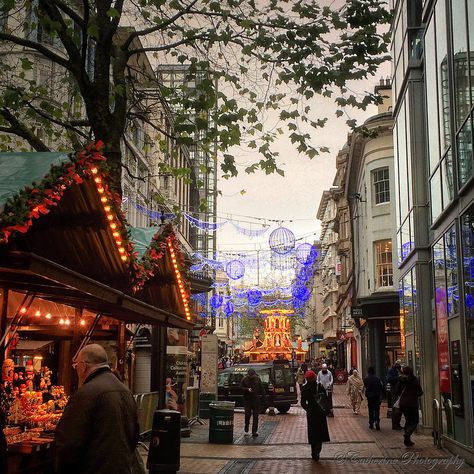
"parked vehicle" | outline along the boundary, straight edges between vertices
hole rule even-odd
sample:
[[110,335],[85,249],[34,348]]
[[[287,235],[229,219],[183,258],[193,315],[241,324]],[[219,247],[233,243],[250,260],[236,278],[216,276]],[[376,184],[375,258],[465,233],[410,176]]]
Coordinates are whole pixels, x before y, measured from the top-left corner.
[[244,407],[243,394],[241,387],[242,379],[250,368],[254,369],[261,379],[265,390],[266,395],[262,401],[262,413],[271,406],[277,408],[280,413],[284,413],[288,412],[292,404],[297,403],[297,395],[295,379],[290,363],[285,360],[277,360],[269,362],[254,363],[235,365],[220,371],[218,375],[218,400],[222,400],[235,401],[237,407]]

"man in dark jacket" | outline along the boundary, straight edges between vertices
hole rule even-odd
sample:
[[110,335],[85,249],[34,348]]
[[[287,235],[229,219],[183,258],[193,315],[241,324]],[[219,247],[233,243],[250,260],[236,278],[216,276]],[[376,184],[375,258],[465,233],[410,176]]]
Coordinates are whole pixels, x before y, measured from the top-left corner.
[[[390,385],[390,392],[391,400],[392,404],[395,403],[397,396],[397,387],[399,378],[401,371],[401,360],[396,360],[395,364],[388,370],[387,375],[387,381]],[[403,430],[402,426],[400,425],[402,414],[400,409],[392,406],[392,413],[391,417],[393,430]]]
[[99,344],[92,344],[83,348],[79,353],[73,365],[77,372],[81,387],[71,397],[58,424],[56,431],[56,459],[58,474],[130,474],[132,467],[134,451],[137,445],[139,432],[137,417],[137,408],[131,393],[113,374],[108,365],[106,352]]
[[365,394],[367,399],[369,416],[369,428],[373,429],[375,423],[375,429],[380,431],[380,407],[383,391],[383,385],[380,378],[375,375],[375,367],[368,367],[368,376],[364,380]]
[[264,393],[263,385],[259,377],[256,373],[254,369],[249,369],[246,376],[242,379],[241,386],[243,390],[245,414],[245,425],[244,430],[246,434],[249,431],[250,419],[252,415],[252,437],[258,437],[258,418],[261,404],[260,400]]
[[413,369],[407,366],[403,368],[402,373],[399,378],[397,389],[397,397],[400,397],[400,409],[405,418],[404,437],[404,442],[405,446],[413,446],[414,444],[411,440],[411,436],[416,429],[419,419],[419,403],[418,399],[424,394],[418,379],[414,375]]

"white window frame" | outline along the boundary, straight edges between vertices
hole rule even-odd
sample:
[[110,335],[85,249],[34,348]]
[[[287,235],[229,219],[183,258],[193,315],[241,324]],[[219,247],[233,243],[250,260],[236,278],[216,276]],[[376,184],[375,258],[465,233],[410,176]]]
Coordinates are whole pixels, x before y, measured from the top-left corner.
[[388,288],[393,287],[393,272],[392,239],[385,239],[374,242],[375,268],[375,278],[376,288]]
[[376,205],[390,203],[390,173],[388,167],[381,167],[383,168],[378,168],[372,171],[372,182],[374,194],[374,202]]

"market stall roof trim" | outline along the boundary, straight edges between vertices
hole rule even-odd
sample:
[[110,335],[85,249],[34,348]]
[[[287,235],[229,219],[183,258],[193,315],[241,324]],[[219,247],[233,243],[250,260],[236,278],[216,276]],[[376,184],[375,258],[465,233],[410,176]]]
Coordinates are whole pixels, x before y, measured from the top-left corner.
[[[101,150],[103,145],[99,142],[76,154],[58,153],[14,153],[0,154],[0,237],[0,251],[5,254],[12,251],[33,253],[73,271],[130,295],[134,294],[138,299],[184,317],[190,317],[187,301],[189,294],[183,272],[185,267],[178,240],[170,224],[162,228],[132,230],[128,227],[121,209],[121,198],[108,187],[108,176]],[[153,284],[173,290],[174,295],[171,299],[163,291],[159,298],[143,291],[145,282],[154,279]],[[9,164],[14,160],[13,173],[9,171]],[[133,243],[133,235],[139,244],[137,249]]]

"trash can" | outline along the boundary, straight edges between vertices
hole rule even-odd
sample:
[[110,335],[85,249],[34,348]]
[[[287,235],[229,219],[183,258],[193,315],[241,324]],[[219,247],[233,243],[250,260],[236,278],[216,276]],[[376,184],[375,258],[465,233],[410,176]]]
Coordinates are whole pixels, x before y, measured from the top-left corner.
[[209,442],[224,444],[233,442],[234,411],[235,406],[235,402],[225,401],[216,401],[209,404],[210,415]]
[[177,472],[180,468],[180,439],[181,415],[178,411],[166,409],[156,410],[153,417],[152,436],[149,449],[147,461],[147,468],[150,474],[161,472]]
[[209,409],[209,404],[214,401],[216,400],[216,394],[212,393],[200,393],[199,398],[199,417],[202,419],[209,419],[210,414]]

